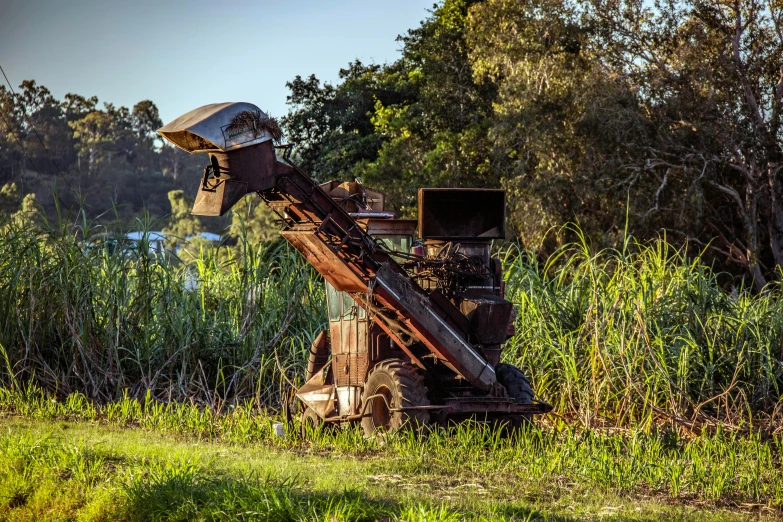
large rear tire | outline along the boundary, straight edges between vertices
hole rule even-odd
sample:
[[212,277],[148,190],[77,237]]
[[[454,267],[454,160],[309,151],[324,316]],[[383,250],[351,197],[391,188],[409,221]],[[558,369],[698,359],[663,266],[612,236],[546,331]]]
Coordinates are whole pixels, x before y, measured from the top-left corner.
[[531,404],[534,400],[534,395],[529,381],[520,369],[510,364],[501,363],[496,366],[495,370],[497,379],[500,384],[504,386],[510,397],[512,397],[517,404]]
[[[519,368],[509,364],[501,363],[496,366],[495,370],[497,379],[500,384],[504,386],[509,396],[518,404],[530,404],[534,402],[534,395],[530,382]],[[500,419],[500,424],[504,426],[504,430],[509,435],[526,426],[533,422],[533,417],[530,413],[520,415],[507,415]]]
[[418,368],[410,363],[397,359],[390,359],[378,363],[371,372],[365,384],[362,401],[363,405],[367,405],[364,416],[361,422],[365,435],[371,436],[381,432],[392,432],[405,428],[420,430],[424,428],[429,421],[429,411],[425,409],[412,409],[404,411],[393,411],[398,408],[429,406],[428,391],[423,377]]

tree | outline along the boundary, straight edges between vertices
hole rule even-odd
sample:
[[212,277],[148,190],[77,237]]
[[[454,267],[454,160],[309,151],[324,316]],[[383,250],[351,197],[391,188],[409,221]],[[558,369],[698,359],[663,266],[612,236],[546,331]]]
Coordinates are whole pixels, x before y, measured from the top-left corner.
[[[194,192],[205,160],[199,155],[188,155],[171,147],[157,147],[154,131],[161,125],[157,108],[151,100],[140,101],[131,110],[108,103],[98,106],[98,98],[69,93],[61,100],[57,100],[46,87],[30,80],[23,82],[16,94],[0,86],[0,186],[8,181],[14,181],[22,194],[33,189],[44,211],[53,217],[57,209],[49,188],[56,185],[62,188],[57,198],[59,204],[67,206],[84,200],[91,216],[115,216],[115,209],[122,220],[128,222],[148,211],[156,217],[168,214],[169,204],[167,193],[175,189],[186,189],[187,194]],[[78,175],[82,170],[89,175]]]
[[12,221],[21,229],[25,230],[36,229],[40,228],[44,221],[44,217],[41,211],[41,208],[34,193],[29,193],[24,196],[20,210],[11,216]]
[[611,232],[627,224],[631,233],[644,240],[666,230],[671,240],[708,249],[723,266],[740,266],[760,290],[783,261],[783,234],[780,107],[783,94],[783,57],[782,4],[757,1],[670,0],[647,7],[641,0],[535,0],[524,2],[489,0],[471,9],[468,37],[476,78],[488,77],[500,87],[493,117],[493,166],[511,195],[512,217],[523,237],[541,237],[550,226],[577,220],[590,237],[602,243],[612,242]]
[[353,166],[363,161],[368,161],[376,158],[381,138],[375,132],[370,118],[376,98],[386,99],[386,93],[379,81],[380,65],[365,66],[358,60],[339,72],[339,78],[343,81],[339,87],[321,83],[313,74],[306,81],[299,76],[286,84],[291,92],[286,101],[292,108],[288,115],[283,118],[281,122],[289,140],[296,145],[297,158],[303,168],[310,174],[322,181],[346,177]]
[[186,197],[183,190],[173,190],[168,193],[168,197],[171,207],[171,213],[169,217],[168,226],[163,229],[164,234],[171,237],[166,241],[169,248],[176,249],[177,246],[186,242],[189,237],[196,235],[204,231],[204,227],[199,218],[191,214],[190,210],[192,209],[193,201]]
[[131,115],[132,123],[132,127],[137,136],[141,140],[153,140],[157,138],[156,130],[163,126],[162,122],[160,118],[158,109],[154,103],[150,100],[144,100],[134,105]]
[[19,207],[21,200],[17,186],[15,183],[11,182],[3,185],[0,189],[0,221],[4,221],[12,215]]
[[277,217],[256,195],[249,195],[244,197],[232,208],[230,234],[236,238],[246,240],[248,244],[254,245],[276,239],[278,235],[279,228],[276,223]]
[[299,77],[289,83],[291,112],[283,121],[288,138],[298,146],[297,153],[303,168],[321,180],[362,178],[366,183],[387,193],[391,207],[409,216],[415,207],[416,191],[419,186],[497,186],[497,181],[490,175],[487,136],[495,91],[492,82],[481,84],[474,81],[464,34],[467,12],[473,2],[466,0],[446,0],[418,27],[399,39],[403,44],[403,58],[388,66],[364,65],[357,61],[340,71],[341,83],[336,86],[320,83],[313,75],[306,80]]
[[510,220],[518,235],[529,244],[539,246],[554,226],[570,222],[579,222],[584,231],[599,244],[612,241],[603,237],[606,231],[623,222],[626,197],[612,189],[615,174],[624,160],[621,140],[606,129],[602,106],[623,103],[627,93],[611,85],[591,46],[591,28],[578,5],[562,0],[533,0],[526,2],[507,0],[489,0],[472,7],[466,34],[476,82],[495,82],[499,93],[494,103],[489,141],[492,170],[507,191]]
[[355,172],[372,185],[389,194],[393,207],[409,216],[415,212],[417,188],[422,187],[497,187],[498,179],[491,175],[488,136],[493,101],[497,93],[493,82],[479,82],[474,79],[465,32],[468,10],[475,2],[467,0],[446,0],[417,28],[398,38],[403,44],[402,58],[384,71],[402,97],[390,103],[379,99],[375,106],[372,120],[377,131],[384,139],[376,160],[357,167]]
[[98,97],[94,96],[87,98],[77,94],[67,93],[65,96],[65,100],[60,104],[65,114],[67,122],[69,122],[81,119],[96,109],[98,101]]
[[106,111],[94,110],[78,120],[68,122],[73,130],[73,135],[76,141],[76,148],[78,155],[78,169],[82,169],[82,158],[87,158],[87,170],[89,175],[94,174],[99,165],[106,160],[111,148],[114,144],[113,123],[111,116]]
[[21,128],[16,107],[15,100],[10,91],[3,86],[0,86],[0,112],[2,116],[0,119],[0,181],[13,180],[19,167],[24,161],[24,156],[17,141]]
[[704,245],[730,263],[738,264],[750,277],[759,290],[783,263],[783,134],[780,117],[783,104],[783,3],[754,0],[672,0],[650,8],[631,0],[594,1],[590,13],[596,27],[602,63],[634,94],[637,105],[632,123],[625,128],[645,128],[647,132],[633,132],[627,142],[637,159],[628,166],[629,182],[652,177],[657,188],[644,217],[655,218],[663,226],[680,234],[682,239]]
[[4,119],[11,123],[15,134],[14,143],[18,138],[30,162],[30,167],[39,172],[53,174],[64,168],[72,161],[74,155],[70,129],[67,126],[62,109],[57,101],[46,87],[37,85],[34,80],[26,80],[19,86],[20,91],[15,94],[7,93],[8,98],[3,104]]

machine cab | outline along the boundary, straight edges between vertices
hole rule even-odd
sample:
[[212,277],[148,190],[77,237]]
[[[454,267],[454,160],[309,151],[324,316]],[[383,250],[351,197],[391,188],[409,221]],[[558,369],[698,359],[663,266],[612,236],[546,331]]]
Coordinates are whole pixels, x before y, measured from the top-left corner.
[[[356,302],[356,298],[361,299],[361,294],[351,294],[336,290],[329,282],[325,282],[329,324],[329,332],[331,351],[331,367],[337,391],[340,412],[356,412],[360,403],[361,390],[374,361],[380,360],[385,352],[392,347],[391,341],[381,328],[370,320],[366,310]],[[357,220],[362,227],[385,246],[390,252],[411,253],[414,242],[414,234],[417,224],[415,220],[400,220],[382,215],[382,217],[363,217]]]
[[[394,348],[390,339],[357,302],[363,295],[341,291],[325,281],[328,316],[328,344],[331,354],[330,369],[337,396],[337,409],[341,415],[356,413],[359,407],[362,387],[374,362],[387,355],[389,350]],[[394,214],[383,210],[384,195],[357,182],[333,182],[320,185],[334,199],[356,220],[360,227],[374,238],[394,256],[394,252],[410,254],[413,250],[417,220],[394,219]]]

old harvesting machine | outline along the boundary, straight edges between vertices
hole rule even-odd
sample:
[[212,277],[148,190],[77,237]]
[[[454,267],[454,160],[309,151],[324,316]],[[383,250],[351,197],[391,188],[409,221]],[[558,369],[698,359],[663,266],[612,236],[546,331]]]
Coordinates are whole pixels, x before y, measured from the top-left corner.
[[384,195],[357,182],[319,184],[288,159],[289,146],[279,161],[273,144],[282,136],[276,122],[250,103],[225,103],[203,106],[180,117],[158,130],[162,137],[189,153],[205,152],[209,157],[193,208],[193,215],[221,216],[246,194],[255,193],[280,217],[282,235],[325,278],[329,329],[319,334],[311,348],[304,384],[296,392],[304,407],[302,426],[360,422],[366,433],[471,418],[516,426],[552,409],[549,404],[535,400],[528,380],[517,367],[499,362],[503,343],[513,334],[513,305],[504,298],[501,261],[490,256],[490,241],[505,237],[505,193],[498,189],[420,189],[418,195],[418,220],[397,219],[384,209]]

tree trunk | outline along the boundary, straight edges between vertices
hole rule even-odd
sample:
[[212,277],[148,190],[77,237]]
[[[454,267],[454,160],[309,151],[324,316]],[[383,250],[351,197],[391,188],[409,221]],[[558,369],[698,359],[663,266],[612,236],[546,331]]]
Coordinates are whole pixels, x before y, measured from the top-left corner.
[[780,184],[774,174],[774,169],[770,166],[767,170],[768,188],[770,195],[768,223],[769,239],[771,251],[776,265],[783,267],[783,210]]
[[746,187],[745,202],[746,213],[743,218],[745,228],[747,249],[746,254],[748,261],[748,268],[753,281],[754,286],[757,291],[761,291],[766,286],[767,282],[759,263],[759,251],[760,253],[758,222],[758,194],[751,183],[747,183]]
[[90,148],[89,152],[88,173],[90,175],[92,175],[94,171],[96,160],[97,152],[94,148]]

